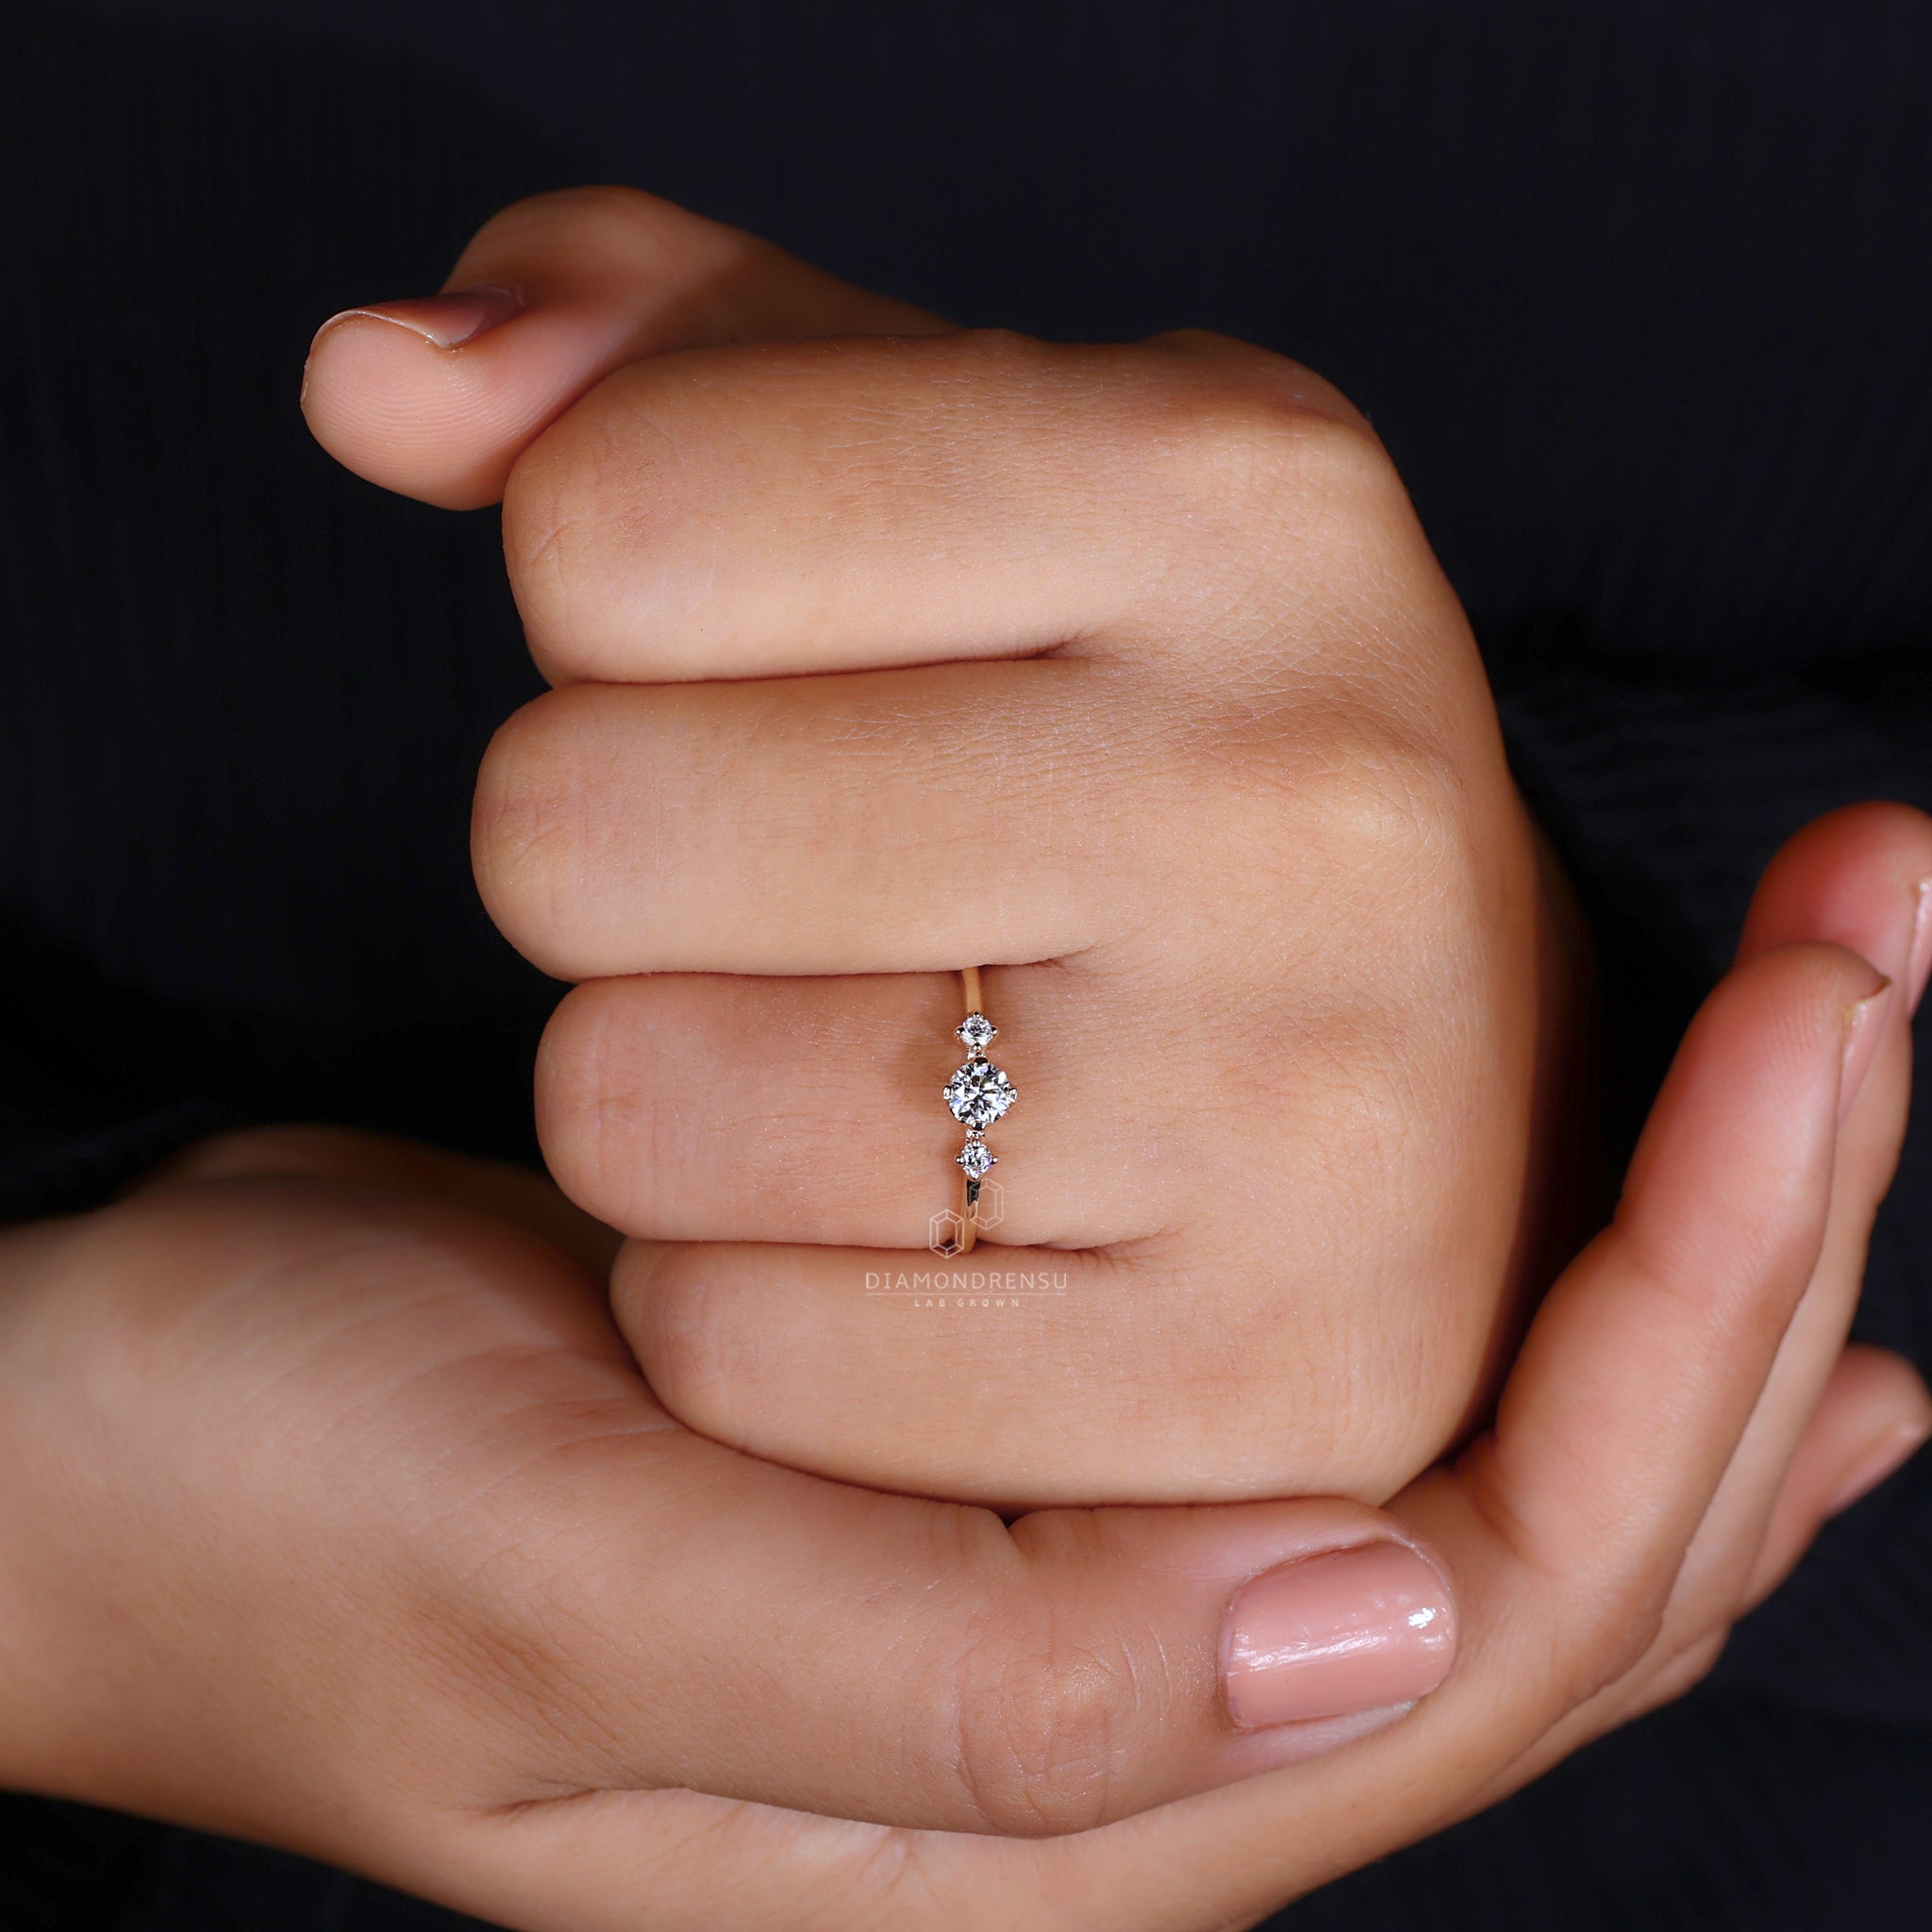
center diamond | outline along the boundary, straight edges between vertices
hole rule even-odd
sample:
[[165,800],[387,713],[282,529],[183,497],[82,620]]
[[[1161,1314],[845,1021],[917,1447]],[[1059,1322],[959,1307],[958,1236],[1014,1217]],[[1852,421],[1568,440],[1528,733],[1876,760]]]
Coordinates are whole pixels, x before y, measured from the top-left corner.
[[1017,1092],[1005,1072],[982,1057],[975,1057],[959,1067],[942,1091],[942,1096],[955,1118],[971,1129],[983,1129],[1004,1116],[1017,1098]]

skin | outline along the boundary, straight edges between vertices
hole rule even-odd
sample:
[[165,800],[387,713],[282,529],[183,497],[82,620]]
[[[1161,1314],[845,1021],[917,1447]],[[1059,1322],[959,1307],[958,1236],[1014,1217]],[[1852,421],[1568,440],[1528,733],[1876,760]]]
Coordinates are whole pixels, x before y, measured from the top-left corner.
[[[605,1302],[601,1232],[525,1177],[397,1144],[310,1133],[245,1136],[204,1148],[123,1204],[0,1239],[0,1451],[19,1479],[0,1489],[0,1777],[257,1837],[326,1856],[521,1928],[1175,1927],[1230,1926],[1495,1799],[1585,1740],[1693,1682],[1739,1613],[1775,1584],[1824,1516],[1924,1438],[1932,1405],[1903,1362],[1842,1346],[1874,1210],[1894,1165],[1910,1072],[1907,1021],[1932,958],[1924,919],[1932,822],[1890,807],[1824,820],[1778,857],[1759,891],[1735,969],[1700,1013],[1657,1105],[1616,1218],[1543,1299],[1487,1430],[1378,1508],[1345,1497],[1163,1507],[1041,1508],[1021,1515],[850,1487],[755,1457],[682,1425],[654,1395]],[[1357,1723],[1237,1732],[1219,1691],[1226,1607],[1246,1582],[1287,1560],[1374,1541],[1424,1553],[1456,1592],[1457,1667],[1433,1697]],[[521,390],[375,322],[403,388],[360,387],[404,424],[408,384],[458,391],[483,423],[532,434],[569,396],[553,365]],[[310,376],[311,412],[331,419],[331,349]],[[487,489],[492,457],[444,440]]]
[[[482,896],[508,937],[548,972],[580,982],[549,1028],[538,1074],[539,1120],[552,1174],[584,1208],[631,1237],[613,1281],[618,1318],[661,1401],[713,1439],[818,1474],[998,1507],[1327,1493],[1381,1502],[1468,1432],[1541,1270],[1562,1011],[1554,919],[1473,639],[1383,449],[1356,409],[1316,375],[1275,356],[1195,331],[1132,346],[1072,347],[949,329],[643,197],[589,193],[523,204],[485,228],[453,275],[530,290],[529,308],[441,358],[478,425],[461,461],[448,423],[399,446],[393,358],[422,352],[396,320],[352,314],[325,331],[310,366],[309,420],[351,465],[440,501],[468,501],[503,478],[508,571],[538,661],[557,687],[500,731],[479,776],[474,849]],[[929,1224],[956,1194],[959,1132],[939,1103],[966,964],[977,964],[1021,1102],[991,1134],[1004,1215],[974,1264],[1064,1291],[960,1316],[867,1285],[930,1278]],[[497,463],[477,458],[527,386],[579,398]],[[620,348],[584,319],[603,305],[632,327]]]
[[[123,1204],[0,1239],[0,1778],[296,1847],[531,1932],[867,1927],[1205,1928],[1234,1924],[1491,1801],[1590,1738],[1682,1690],[1840,1503],[1925,1436],[1932,1406],[1906,1365],[1871,1350],[1840,1356],[1870,1224],[1903,1132],[1911,962],[1894,986],[1819,928],[1857,928],[1874,951],[1910,949],[1911,873],[1932,865],[1932,824],[1882,808],[1831,821],[1773,867],[1739,965],[1699,1015],[1654,1115],[1616,1222],[1566,1273],[1538,1313],[1490,1433],[1379,1511],[1341,1500],[1034,1512],[1008,1524],[986,1510],[857,1491],[752,1458],[680,1428],[652,1398],[606,1307],[591,1229],[500,1170],[358,1137],[281,1131],[212,1142]],[[1455,1586],[1460,1653],[1441,1690],[1377,1725],[1235,1732],[1215,1692],[1224,1604],[1242,1582],[1285,1559],[1383,1540],[1424,1550]]]

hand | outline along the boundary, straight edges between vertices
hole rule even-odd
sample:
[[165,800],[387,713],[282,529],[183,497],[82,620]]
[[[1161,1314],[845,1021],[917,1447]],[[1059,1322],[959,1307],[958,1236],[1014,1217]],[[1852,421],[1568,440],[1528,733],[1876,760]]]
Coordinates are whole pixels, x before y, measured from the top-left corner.
[[[534,651],[558,687],[498,735],[477,793],[477,875],[499,924],[545,969],[580,981],[546,1038],[538,1093],[546,1156],[566,1192],[638,1240],[617,1269],[618,1316],[660,1399],[690,1426],[774,1461],[865,1484],[1011,1507],[1328,1492],[1379,1502],[1440,1455],[1480,1413],[1539,1253],[1560,1007],[1551,916],[1472,638],[1379,443],[1345,399],[1291,362],[1199,333],[1128,347],[1066,348],[943,326],[642,197],[594,192],[520,204],[484,229],[452,279],[522,287],[528,306],[453,350],[426,341],[507,307],[490,294],[350,314],[322,332],[306,391],[317,434],[353,467],[438,502],[482,501],[508,477],[505,543]],[[959,1134],[937,1098],[958,1054],[958,967],[987,963],[986,1002],[1022,1101],[993,1134],[1006,1217],[973,1266],[1064,1293],[942,1313],[867,1287],[930,1282],[929,1223],[956,1191]]]
[[[1344,1538],[1320,1505],[1292,1505],[1340,1550],[1426,1524],[1463,1596],[1461,1667],[1411,1718],[1327,1757],[1042,1846],[998,1845],[925,1833],[813,1838],[791,1820],[720,1815],[701,1853],[673,1865],[657,1839],[612,1848],[605,1810],[546,1820],[547,1881],[524,1875],[529,1924],[634,1925],[640,1895],[656,1924],[839,1924],[1204,1925],[1237,1922],[1493,1799],[1579,1742],[1680,1689],[1706,1666],[1733,1617],[1774,1584],[1824,1514],[1901,1457],[1927,1426],[1926,1395],[1905,1365],[1869,1351],[1838,1357],[1873,1206],[1888,1180],[1903,1114],[1906,993],[1916,999],[1927,959],[1912,885],[1932,871],[1924,822],[1880,810],[1829,821],[1779,859],[1756,908],[1740,974],[1712,998],[1660,1103],[1618,1224],[1564,1279],[1541,1314],[1491,1437]],[[343,401],[375,394],[394,426],[418,424],[425,382],[448,385],[443,454],[489,481],[572,391],[547,358],[560,329],[600,330],[606,367],[644,341],[662,314],[545,308],[536,280],[530,331],[464,363],[373,324],[325,336],[310,393],[313,415],[346,454],[357,434]],[[1185,1645],[1131,1657],[1075,1649],[1058,1680],[1055,1799],[1035,1812],[1041,1825],[1114,1815],[1110,1805],[1074,1804],[1074,1739],[1104,1736],[1114,1749],[1084,1753],[1086,1795],[1137,1759],[1129,1739],[1147,1694],[1174,1686]],[[1231,1622],[1232,1708],[1255,1722],[1308,1709],[1323,1665],[1286,1647],[1274,1673],[1247,1675],[1269,1644],[1243,1623],[1264,1607],[1291,1622],[1338,1572],[1290,1566],[1240,1598]],[[1041,1514],[1013,1525],[1015,1541],[1067,1525],[1253,1519],[1234,1510]],[[715,234],[708,292],[729,305],[774,258]],[[1843,1002],[1874,984],[1843,954],[1775,947],[1800,939],[1838,940],[1879,960],[1901,985],[1848,1023]],[[1256,1733],[1287,1755],[1339,1737],[1319,1724]],[[358,468],[421,458],[408,435],[384,451],[365,442]],[[1830,1130],[1840,1069],[1852,1113],[1842,1136]],[[618,197],[620,229],[638,212]]]
[[1932,1405],[1904,1364],[1869,1351],[1832,1368],[1901,1130],[1909,1064],[1905,1019],[1931,953],[1912,883],[1932,874],[1932,824],[1883,808],[1829,820],[1780,858],[1755,908],[1740,965],[1699,1016],[1649,1127],[1618,1223],[1568,1273],[1541,1310],[1489,1437],[1379,1513],[1343,1501],[994,1515],[840,1488],[744,1457],[678,1428],[655,1406],[604,1312],[598,1280],[551,1240],[597,1255],[595,1234],[505,1171],[353,1137],[273,1134],[214,1143],[123,1205],[0,1238],[0,1768],[6,1781],[283,1842],[534,1932],[696,1932],[697,1927],[1200,1928],[1238,1923],[1486,1802],[1697,1674],[1740,1609],[1774,1585],[1824,1516],[1924,1437]]
[[[1441,1604],[1440,1574],[1374,1513],[1343,1503],[1034,1518],[1008,1528],[989,1512],[871,1494],[775,1468],[685,1432],[652,1399],[607,1313],[596,1230],[527,1175],[418,1147],[325,1130],[285,1129],[210,1141],[123,1204],[0,1237],[0,1781],[283,1844],[519,1924],[578,1927],[587,1893],[606,1923],[675,1924],[608,1875],[635,1855],[670,1889],[742,1845],[774,1903],[886,1829],[1034,1834],[1085,1826],[1324,1747],[1361,1722],[1237,1732],[1223,1712],[1218,1656],[1227,1601],[1253,1574],[1310,1553],[1375,1538],[1398,1587]],[[1454,1652],[1446,1608],[1420,1661],[1439,1676]],[[879,1821],[859,1835],[804,1812]]]

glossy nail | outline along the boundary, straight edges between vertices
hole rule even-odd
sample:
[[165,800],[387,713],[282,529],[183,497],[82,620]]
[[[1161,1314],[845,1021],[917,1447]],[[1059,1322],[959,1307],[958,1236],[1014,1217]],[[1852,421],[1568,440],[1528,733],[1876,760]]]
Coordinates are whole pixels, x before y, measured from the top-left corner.
[[1244,1729],[1346,1715],[1408,1704],[1438,1688],[1453,1665],[1456,1647],[1455,1607],[1443,1577],[1428,1561],[1402,1543],[1379,1542],[1302,1559],[1263,1574],[1243,1587],[1230,1605],[1224,1665],[1227,1707],[1234,1723]]
[[442,348],[461,347],[522,310],[525,304],[520,291],[501,285],[486,284],[432,297],[399,300],[344,310],[328,319],[317,335],[353,317],[392,323],[414,331],[433,345]]
[[1872,1063],[1884,1024],[1893,989],[1892,982],[1887,978],[1877,990],[1849,1008],[1843,1047],[1838,1113],[1839,1124],[1842,1125],[1852,1109]]

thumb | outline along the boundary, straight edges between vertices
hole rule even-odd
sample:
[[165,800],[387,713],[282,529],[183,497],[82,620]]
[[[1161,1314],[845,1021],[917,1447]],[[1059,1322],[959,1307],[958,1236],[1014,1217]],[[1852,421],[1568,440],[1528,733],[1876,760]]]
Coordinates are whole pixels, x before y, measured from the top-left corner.
[[312,433],[343,466],[387,489],[449,508],[470,508],[498,501],[515,458],[558,415],[612,369],[650,355],[724,342],[841,335],[941,333],[950,325],[913,306],[855,288],[752,236],[631,189],[594,187],[550,192],[511,205],[489,221],[465,249],[439,295],[347,309],[324,324],[310,348],[300,402]]

